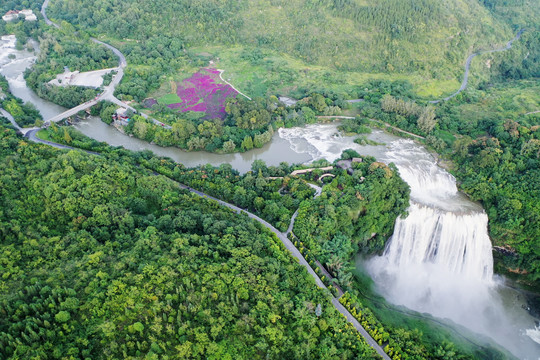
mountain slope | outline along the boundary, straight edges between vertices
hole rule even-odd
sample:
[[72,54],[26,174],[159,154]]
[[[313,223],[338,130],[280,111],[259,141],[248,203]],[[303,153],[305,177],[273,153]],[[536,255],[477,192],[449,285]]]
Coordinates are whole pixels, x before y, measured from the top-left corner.
[[380,0],[273,0],[269,1],[257,0],[198,0],[182,1],[160,0],[145,2],[133,0],[52,0],[50,13],[52,17],[66,20],[83,28],[118,39],[133,39],[156,52],[150,57],[179,56],[185,47],[213,45],[238,45],[268,49],[291,55],[308,63],[349,71],[403,73],[421,73],[434,78],[456,76],[466,55],[474,48],[505,42],[511,37],[512,30],[504,22],[495,20],[490,11],[476,0]]

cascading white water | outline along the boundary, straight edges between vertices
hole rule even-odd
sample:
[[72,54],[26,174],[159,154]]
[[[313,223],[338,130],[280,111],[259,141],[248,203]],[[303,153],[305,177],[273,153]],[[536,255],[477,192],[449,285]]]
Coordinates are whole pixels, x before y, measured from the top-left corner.
[[378,132],[369,137],[374,140],[387,142],[386,147],[358,146],[351,137],[338,137],[336,125],[311,125],[304,128],[282,129],[279,134],[290,142],[295,150],[309,153],[314,160],[323,158],[333,161],[346,149],[354,149],[362,154],[375,156],[379,161],[396,163],[402,178],[411,186],[411,201],[407,217],[396,221],[394,233],[383,255],[369,259],[365,265],[381,293],[390,302],[442,318],[447,318],[476,332],[490,337],[522,359],[539,359],[540,349],[533,341],[538,335],[538,331],[532,328],[535,322],[521,307],[522,301],[493,279],[492,247],[488,234],[488,218],[481,206],[468,200],[466,196],[458,192],[455,177],[437,166],[435,159],[422,147],[412,141],[388,137]]
[[456,214],[413,203],[409,208],[409,214],[407,218],[397,220],[393,237],[393,246],[389,246],[384,255],[390,264],[394,264],[398,268],[404,268],[414,264],[431,263],[443,271],[472,279],[491,281],[493,273],[493,260],[491,254],[491,244],[486,232],[487,226],[487,217],[484,213]]
[[422,312],[426,312],[441,318],[448,318],[474,331],[491,337],[521,358],[530,358],[539,349],[520,333],[523,329],[516,325],[508,315],[497,291],[497,285],[493,278],[492,246],[488,234],[488,218],[482,208],[459,193],[453,176],[437,166],[435,161],[429,153],[409,140],[398,140],[389,146],[384,156],[386,162],[394,162],[398,168],[402,177],[411,186],[411,202],[407,217],[396,221],[394,233],[383,255],[368,261],[367,268],[381,291],[389,301]]

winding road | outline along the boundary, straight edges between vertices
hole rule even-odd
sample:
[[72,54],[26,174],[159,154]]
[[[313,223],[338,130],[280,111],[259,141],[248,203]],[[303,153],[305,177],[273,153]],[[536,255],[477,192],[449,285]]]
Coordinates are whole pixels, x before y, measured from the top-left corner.
[[521,36],[525,29],[520,29],[515,37],[509,41],[507,43],[503,48],[491,49],[493,50],[480,51],[476,53],[471,54],[466,60],[464,77],[460,88],[456,92],[449,96],[442,99],[437,100],[429,101],[429,103],[436,104],[443,101],[447,101],[453,98],[466,89],[468,84],[468,80],[471,62],[473,58],[479,55],[485,54],[489,53],[500,52],[508,50],[512,47],[513,42],[518,40]]
[[[309,264],[300,252],[286,235],[293,229],[297,211],[292,218],[287,234],[282,232],[263,219],[248,211],[209,195],[169,178],[169,179],[177,184],[180,188],[188,191],[200,197],[215,201],[219,204],[226,207],[239,214],[244,215],[258,222],[272,232],[279,239],[300,265],[304,266],[319,288],[327,289],[329,294],[331,293],[318,275]],[[339,302],[339,298],[332,295],[331,301],[337,311],[343,315],[355,328],[370,346],[385,360],[391,360],[391,358],[385,353],[383,349],[371,336],[351,313]],[[33,129],[25,135],[31,141],[48,145],[59,149],[83,151],[95,155],[101,155],[101,154],[56,143],[40,139],[35,135],[40,129]],[[316,192],[314,197],[318,197],[322,192],[322,188],[318,186],[308,183]],[[319,264],[317,264],[323,273],[331,280],[331,275]],[[339,296],[343,295],[343,291],[338,287]]]
[[[127,61],[124,55],[116,48],[95,38],[90,38],[94,43],[99,44],[108,48],[118,57],[119,61],[118,67],[114,69],[117,73],[113,77],[111,83],[105,87],[103,92],[94,99],[68,110],[45,121],[46,123],[57,122],[74,115],[95,105],[100,101],[109,101],[119,106],[130,110],[135,113],[139,113],[136,109],[124,103],[114,96],[114,92],[116,88],[121,81],[124,75],[124,69],[127,65]],[[52,21],[47,16],[46,11],[50,0],[45,0],[41,9],[41,14],[43,15],[44,19],[47,24],[56,28],[60,28],[60,26]],[[145,113],[140,113],[141,116],[152,121],[156,125],[167,129],[171,129],[171,126],[149,117]]]
[[12,115],[8,112],[2,108],[0,108],[0,116],[2,116],[8,119],[15,128],[22,133],[22,129],[16,122]]

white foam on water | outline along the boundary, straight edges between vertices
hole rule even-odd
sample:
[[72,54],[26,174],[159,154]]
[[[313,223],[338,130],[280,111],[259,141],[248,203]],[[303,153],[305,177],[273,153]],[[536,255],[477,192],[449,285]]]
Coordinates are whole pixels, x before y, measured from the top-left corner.
[[[537,327],[531,329],[527,329],[525,332],[527,336],[528,336],[534,341],[539,344],[540,344],[540,327],[537,326]],[[539,358],[540,360],[540,357]]]
[[459,193],[453,176],[437,166],[434,158],[423,148],[410,140],[398,140],[388,146],[384,161],[396,163],[402,177],[411,187],[411,201],[406,219],[396,219],[394,232],[383,255],[374,257],[366,262],[366,267],[380,291],[390,302],[442,318],[447,318],[476,332],[490,337],[522,359],[531,359],[540,349],[523,335],[523,330],[532,323],[521,308],[520,313],[509,314],[500,294],[498,285],[493,278],[493,266],[492,247],[488,234],[488,218],[482,208]]

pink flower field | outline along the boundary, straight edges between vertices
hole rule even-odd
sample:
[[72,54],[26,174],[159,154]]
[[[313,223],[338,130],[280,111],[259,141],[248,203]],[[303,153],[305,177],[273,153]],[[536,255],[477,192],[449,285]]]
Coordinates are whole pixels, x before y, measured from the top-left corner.
[[225,105],[227,97],[236,97],[238,93],[229,85],[219,83],[219,71],[215,69],[206,68],[177,84],[177,95],[183,102],[170,104],[167,106],[172,109],[177,109],[181,112],[193,111],[206,113],[208,118],[222,118],[225,114]]

